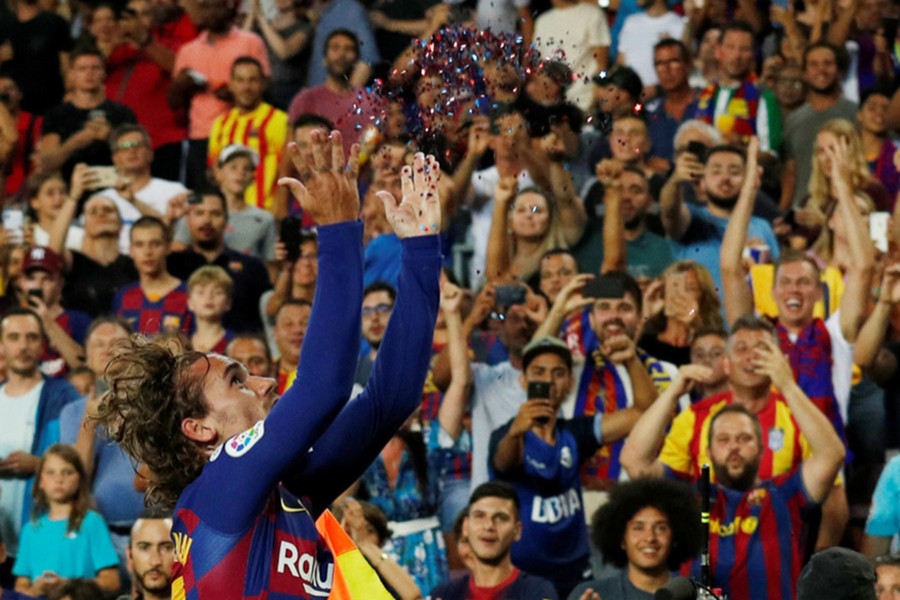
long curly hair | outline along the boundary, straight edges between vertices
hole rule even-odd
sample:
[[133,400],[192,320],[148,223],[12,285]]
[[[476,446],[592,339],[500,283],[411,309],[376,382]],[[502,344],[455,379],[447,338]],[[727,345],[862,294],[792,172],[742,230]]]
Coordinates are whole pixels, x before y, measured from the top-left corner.
[[620,484],[614,488],[610,495],[609,502],[595,512],[591,525],[591,537],[602,553],[605,562],[623,568],[627,566],[628,560],[623,544],[627,524],[642,508],[653,507],[667,516],[672,533],[672,544],[667,561],[668,570],[675,571],[685,562],[698,554],[701,545],[702,527],[700,520],[700,509],[695,491],[685,483],[670,480],[643,478]]
[[40,484],[41,475],[47,460],[50,456],[55,456],[72,466],[79,476],[79,484],[74,496],[70,499],[71,507],[67,525],[67,533],[77,533],[88,511],[92,506],[92,498],[90,488],[90,480],[83,463],[76,450],[71,446],[63,444],[54,444],[47,449],[38,464],[36,471],[36,481],[32,490],[33,503],[31,513],[31,519],[35,522],[50,511],[50,504]]
[[[187,418],[201,418],[209,414],[203,392],[204,379],[209,367],[208,358],[202,353],[189,351],[172,344],[163,345],[138,334],[131,337],[118,348],[107,366],[104,377],[110,388],[101,398],[96,419],[129,456],[146,466],[151,472],[146,501],[148,505],[172,510],[183,489],[196,479],[207,462],[207,447],[186,437],[181,430],[182,421]],[[188,368],[198,361],[207,363],[207,371],[190,372]]]
[[[699,318],[693,323],[692,327],[695,332],[701,329],[722,329],[724,324],[721,314],[721,303],[712,278],[709,272],[703,265],[691,260],[679,260],[669,265],[664,271],[661,277],[664,279],[670,275],[691,272],[696,276],[700,292],[698,303]],[[657,335],[665,330],[667,318],[663,310],[649,319],[645,326],[645,333]]]

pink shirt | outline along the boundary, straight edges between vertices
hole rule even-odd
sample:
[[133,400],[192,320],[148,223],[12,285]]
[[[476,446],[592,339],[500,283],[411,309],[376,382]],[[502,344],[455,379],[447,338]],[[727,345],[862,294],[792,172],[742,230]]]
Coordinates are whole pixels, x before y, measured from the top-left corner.
[[177,53],[173,72],[177,75],[182,69],[190,68],[204,75],[208,80],[207,90],[194,96],[191,102],[189,134],[190,139],[208,139],[214,119],[231,107],[216,97],[213,91],[228,83],[232,64],[234,60],[242,56],[250,56],[260,61],[266,74],[270,73],[268,55],[265,44],[261,37],[254,33],[237,29],[233,27],[228,35],[213,42],[208,40],[208,32],[204,31],[195,39],[183,45]]

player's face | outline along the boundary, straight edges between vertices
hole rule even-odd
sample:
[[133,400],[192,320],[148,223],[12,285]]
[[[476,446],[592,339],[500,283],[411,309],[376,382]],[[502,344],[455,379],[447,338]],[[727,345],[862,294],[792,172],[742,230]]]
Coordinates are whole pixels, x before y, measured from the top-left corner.
[[195,314],[198,319],[204,319],[219,320],[231,308],[231,298],[223,287],[214,283],[210,283],[202,285],[197,285],[192,288],[189,293],[188,304],[189,309]]
[[877,577],[876,590],[877,600],[900,600],[900,567],[884,565],[886,566],[879,566],[876,570]]
[[787,326],[803,326],[812,320],[816,303],[821,296],[821,286],[813,266],[805,261],[796,261],[782,264],[778,267],[772,290],[772,295],[778,307],[780,320]]
[[667,563],[672,544],[672,530],[668,519],[665,514],[653,507],[645,507],[636,513],[626,525],[623,546],[630,565],[645,573],[660,573],[668,570]]
[[767,343],[772,341],[772,336],[768,332],[744,329],[740,329],[732,334],[727,345],[727,357],[725,368],[732,386],[749,388],[766,386],[770,384],[770,378],[763,374],[756,371],[756,362],[759,357],[759,351],[767,349]]
[[169,597],[171,585],[171,575],[174,559],[174,545],[170,537],[172,523],[171,519],[139,519],[132,528],[130,544],[128,548],[128,557],[129,569],[139,583],[142,590],[160,597]]
[[637,304],[630,294],[626,294],[623,298],[600,298],[595,301],[590,317],[591,326],[601,343],[610,337],[623,334],[633,338],[636,333],[639,316]]
[[553,254],[542,260],[540,271],[540,288],[542,292],[550,298],[551,302],[555,301],[557,296],[564,286],[568,284],[572,277],[578,273],[578,268],[575,260],[571,255],[565,254]]
[[552,405],[558,407],[564,402],[570,391],[573,383],[571,370],[564,359],[555,353],[546,353],[537,356],[531,361],[522,377],[522,381],[526,388],[530,382],[544,382],[550,384],[549,399]]
[[43,348],[43,340],[39,323],[33,315],[13,315],[2,320],[2,335],[0,335],[0,348],[6,361],[7,370],[18,375],[28,377],[33,376],[37,369]]
[[275,379],[251,376],[241,364],[221,355],[213,354],[208,356],[208,371],[206,360],[197,360],[188,368],[196,375],[203,378],[204,397],[209,410],[208,415],[200,420],[206,426],[214,429],[217,435],[214,441],[218,444],[237,434],[247,430],[259,421],[265,418],[275,393],[276,385]]
[[245,365],[251,375],[261,377],[267,377],[271,376],[272,368],[271,362],[263,344],[260,340],[249,338],[239,338],[232,343],[229,348],[229,357]]
[[139,274],[152,277],[158,276],[166,270],[166,255],[168,254],[169,246],[165,233],[161,228],[154,226],[133,228],[131,232],[131,238],[130,255]]
[[39,486],[48,501],[52,503],[61,503],[70,501],[77,493],[80,481],[80,475],[72,464],[55,454],[49,454],[46,459],[41,470]]
[[480,562],[496,565],[509,554],[512,544],[520,538],[522,528],[521,523],[516,516],[515,507],[511,500],[495,497],[483,497],[470,506],[466,524],[468,542],[474,557]]
[[510,230],[519,238],[527,240],[539,240],[546,235],[550,226],[550,214],[547,200],[541,194],[530,192],[518,195],[510,210]]
[[117,341],[128,339],[128,333],[123,327],[116,323],[104,323],[94,328],[85,343],[85,347],[87,359],[87,365],[95,376],[99,376],[104,373],[107,365],[114,353],[114,347]]
[[366,295],[362,304],[362,335],[374,348],[381,344],[393,308],[393,301],[387,291],[375,291]]
[[755,481],[758,472],[761,449],[761,445],[753,422],[746,414],[730,413],[721,416],[715,420],[709,449],[709,453],[718,481],[726,487],[738,490],[749,490]]

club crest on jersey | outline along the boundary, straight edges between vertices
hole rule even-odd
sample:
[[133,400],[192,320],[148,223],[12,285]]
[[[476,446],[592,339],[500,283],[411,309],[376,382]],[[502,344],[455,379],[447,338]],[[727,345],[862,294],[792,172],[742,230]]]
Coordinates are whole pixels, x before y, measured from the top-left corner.
[[233,437],[225,443],[225,453],[232,457],[238,458],[247,453],[264,435],[264,421],[260,420],[251,428]]
[[785,441],[785,431],[781,428],[775,427],[770,429],[768,437],[768,447],[773,452],[781,451],[784,447]]
[[560,463],[564,468],[568,468],[572,467],[573,463],[573,459],[572,454],[570,448],[565,446],[561,448],[560,457]]

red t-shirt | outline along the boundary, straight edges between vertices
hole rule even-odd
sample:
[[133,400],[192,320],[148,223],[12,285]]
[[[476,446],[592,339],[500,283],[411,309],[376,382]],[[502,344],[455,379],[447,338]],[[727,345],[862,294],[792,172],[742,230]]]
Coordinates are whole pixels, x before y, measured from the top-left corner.
[[514,568],[512,574],[503,582],[496,586],[488,587],[477,587],[474,582],[474,577],[469,577],[469,598],[472,600],[497,600],[503,597],[505,590],[511,586],[516,581],[520,574],[519,570]]

